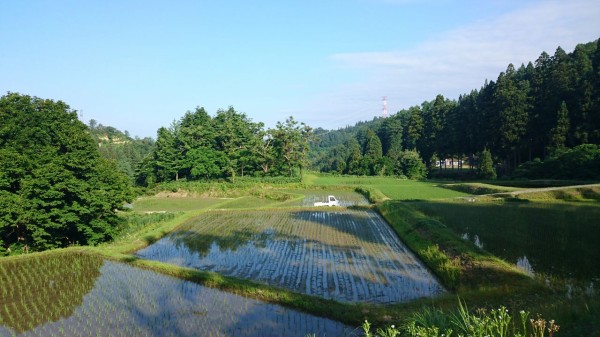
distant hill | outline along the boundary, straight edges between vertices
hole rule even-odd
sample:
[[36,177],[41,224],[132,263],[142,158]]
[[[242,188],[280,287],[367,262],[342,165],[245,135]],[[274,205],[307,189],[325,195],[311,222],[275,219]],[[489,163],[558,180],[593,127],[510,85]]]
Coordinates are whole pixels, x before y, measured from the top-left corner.
[[153,150],[155,141],[151,138],[147,137],[142,139],[138,137],[132,138],[127,131],[121,131],[111,126],[105,126],[92,119],[88,125],[90,134],[97,144],[102,157],[116,161],[119,167],[133,180],[135,169],[145,156],[150,154]]

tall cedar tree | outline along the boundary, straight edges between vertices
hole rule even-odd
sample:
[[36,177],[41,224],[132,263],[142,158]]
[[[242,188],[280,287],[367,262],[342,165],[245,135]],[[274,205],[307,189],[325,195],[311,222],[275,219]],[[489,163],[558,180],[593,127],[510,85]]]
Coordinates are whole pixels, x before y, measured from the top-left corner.
[[496,179],[496,173],[493,165],[493,161],[491,153],[488,149],[484,149],[479,156],[480,160],[479,165],[477,170],[479,178],[486,179]]
[[565,144],[569,129],[569,118],[567,106],[565,102],[563,101],[560,108],[557,113],[555,126],[550,132],[550,138],[549,147],[552,154],[556,153],[557,151],[561,151],[565,148]]

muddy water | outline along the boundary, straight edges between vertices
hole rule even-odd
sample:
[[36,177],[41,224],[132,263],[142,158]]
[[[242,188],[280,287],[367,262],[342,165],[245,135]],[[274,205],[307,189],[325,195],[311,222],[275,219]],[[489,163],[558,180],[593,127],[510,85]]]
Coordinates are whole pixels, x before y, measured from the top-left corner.
[[[4,313],[0,313],[0,336],[254,336],[258,337],[271,336],[304,336],[312,332],[319,336],[348,336],[353,334],[350,328],[334,321],[301,313],[275,305],[264,303],[239,296],[200,286],[196,284],[118,263],[105,261],[99,269],[100,273],[93,287],[82,299],[80,304],[67,316],[43,322],[32,328],[25,331],[17,331],[8,324],[9,320],[16,318],[3,317]],[[44,306],[29,309],[36,312],[44,310]],[[52,314],[41,312],[42,316]],[[27,303],[32,299],[23,298]],[[13,303],[2,303],[9,306]]]
[[422,297],[434,296],[444,291],[440,284],[424,266],[395,235],[384,220],[376,212],[361,210],[345,210],[341,211],[272,211],[267,214],[259,212],[215,212],[203,215],[184,228],[169,235],[137,253],[140,257],[257,281],[286,288],[298,292],[346,302],[399,303]]

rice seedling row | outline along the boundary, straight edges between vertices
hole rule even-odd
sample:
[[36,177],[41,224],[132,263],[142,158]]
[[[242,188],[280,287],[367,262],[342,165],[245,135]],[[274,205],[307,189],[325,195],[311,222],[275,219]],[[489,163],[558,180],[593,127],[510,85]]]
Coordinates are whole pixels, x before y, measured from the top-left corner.
[[[331,336],[345,336],[351,334],[351,329],[337,322],[216,290],[160,274],[92,256],[60,255],[42,259],[19,260],[8,263],[0,262],[0,274],[3,282],[0,312],[0,336],[304,336],[308,333]],[[52,288],[57,285],[61,291],[52,299],[43,294],[54,294]],[[22,282],[28,282],[26,287],[18,286]]]
[[433,296],[444,291],[440,284],[416,257],[406,247],[378,214],[370,210],[338,210],[332,211],[301,210],[297,211],[276,210],[267,212],[253,211],[216,211],[205,213],[152,245],[136,253],[140,257],[219,273],[230,276],[249,279],[289,289],[298,292],[346,302],[399,303],[422,297]]

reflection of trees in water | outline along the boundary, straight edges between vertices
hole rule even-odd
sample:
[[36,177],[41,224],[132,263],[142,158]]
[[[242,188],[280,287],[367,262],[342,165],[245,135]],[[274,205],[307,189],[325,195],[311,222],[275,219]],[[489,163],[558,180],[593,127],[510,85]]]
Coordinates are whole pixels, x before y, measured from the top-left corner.
[[271,210],[266,211],[217,211],[205,213],[158,242],[137,252],[140,257],[262,282],[304,293],[350,302],[367,301],[378,303],[400,302],[423,296],[432,296],[444,291],[437,281],[399,240],[382,218],[372,211],[360,210],[327,211],[305,210]]
[[273,228],[269,228],[259,231],[259,228],[244,228],[241,230],[233,230],[226,233],[200,233],[192,230],[186,231],[180,231],[174,232],[168,237],[174,244],[177,249],[185,248],[191,252],[198,253],[200,257],[206,257],[210,252],[212,247],[217,246],[220,252],[230,251],[235,252],[239,247],[251,244],[256,248],[265,248],[269,240],[277,239],[282,240],[298,239],[299,238],[276,232]]
[[76,253],[57,253],[45,256],[26,257],[12,260],[0,261],[0,326],[6,326],[19,333],[30,330],[43,323],[56,321],[62,318],[70,316],[76,308],[82,304],[84,295],[91,291],[100,273],[99,269],[104,262],[100,257]]
[[201,234],[191,231],[183,231],[175,232],[169,236],[177,248],[182,248],[184,245],[189,251],[198,253],[201,257],[205,257],[210,251],[212,246],[216,244],[222,252],[227,250],[236,251],[238,247],[247,243],[255,237],[261,238],[254,231],[242,230],[240,231],[233,231],[227,235],[214,235],[206,233]]

